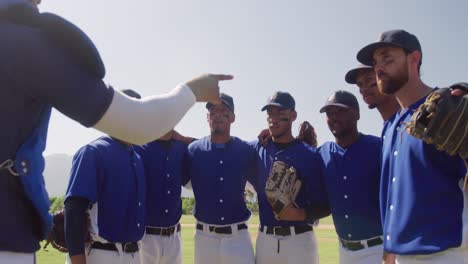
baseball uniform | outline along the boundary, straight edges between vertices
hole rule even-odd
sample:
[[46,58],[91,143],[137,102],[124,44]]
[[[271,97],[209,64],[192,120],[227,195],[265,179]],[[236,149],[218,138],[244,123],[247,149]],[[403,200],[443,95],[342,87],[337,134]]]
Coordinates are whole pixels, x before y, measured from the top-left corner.
[[318,263],[317,241],[312,227],[313,221],[307,222],[280,221],[275,219],[271,206],[267,199],[265,188],[273,162],[281,161],[295,168],[302,185],[295,202],[299,208],[310,207],[314,209],[315,220],[328,215],[329,211],[323,176],[323,162],[316,149],[296,140],[288,144],[275,144],[271,140],[265,148],[258,141],[250,142],[256,151],[257,159],[257,173],[249,179],[255,188],[258,196],[260,226],[256,246],[256,263],[260,264],[289,263]]
[[409,135],[404,129],[413,112],[426,98],[422,98],[406,109],[399,110],[386,124],[383,134],[383,156],[381,186],[381,216],[383,220],[384,249],[389,252],[398,254],[397,263],[420,263],[425,260],[429,263],[465,263],[468,259],[466,255],[467,250],[463,235],[466,231],[466,198],[461,187],[466,171],[464,161],[457,156],[449,156],[443,152],[439,151],[433,146]]
[[247,208],[243,197],[248,175],[255,166],[255,154],[253,149],[245,142],[233,136],[226,144],[213,144],[208,136],[195,141],[189,145],[184,163],[186,182],[190,179],[195,197],[195,210],[194,214],[197,221],[195,240],[195,264],[216,263],[228,264],[251,263],[255,262],[252,244],[247,225],[247,221],[251,214]]
[[141,157],[144,165],[147,186],[146,195],[147,199],[146,204],[146,232],[142,242],[142,263],[173,264],[182,263],[181,240],[180,231],[181,227],[179,221],[181,217],[182,211],[181,188],[183,179],[182,172],[182,163],[187,146],[185,143],[173,140],[157,140],[143,146],[137,150]]
[[359,134],[357,141],[348,147],[344,148],[334,142],[326,142],[318,149],[325,164],[325,179],[330,207],[339,241],[340,263],[345,264],[357,263],[364,264],[378,263],[382,261],[383,250],[382,229],[379,207],[379,199],[382,141],[377,137],[369,135]]
[[[106,136],[100,138],[81,148],[74,156],[70,179],[65,200],[65,207],[67,211],[67,200],[79,197],[89,200],[89,210],[91,242],[85,245],[87,263],[140,263],[139,241],[143,238],[145,229],[146,183],[141,160],[133,147]],[[66,235],[75,227],[67,224],[69,220],[66,213],[65,223]],[[78,237],[66,237],[67,246],[75,244]],[[76,250],[70,248],[70,254]],[[84,255],[83,251],[78,253]]]
[[[45,145],[50,114],[52,106],[87,127],[93,126],[104,114],[112,101],[114,90],[106,86],[99,77],[103,74],[100,70],[93,71],[81,64],[64,43],[52,40],[53,34],[47,34],[33,23],[41,20],[25,18],[39,18],[40,14],[35,6],[26,0],[5,0],[0,2],[0,32],[2,39],[0,46],[1,69],[0,74],[0,83],[2,88],[0,92],[0,119],[5,128],[0,133],[0,210],[7,213],[0,220],[1,235],[0,240],[0,261],[5,253],[9,261],[13,262],[12,255],[25,260],[20,263],[34,263],[34,252],[40,248],[39,241],[45,238],[50,229],[51,219],[49,212],[49,200],[43,179],[44,160],[42,155]],[[89,56],[95,60],[97,66],[100,62],[100,58]],[[91,55],[84,48],[82,56]],[[76,45],[93,45],[84,42]],[[8,254],[14,252],[19,254]],[[54,16],[49,14],[49,18]]]

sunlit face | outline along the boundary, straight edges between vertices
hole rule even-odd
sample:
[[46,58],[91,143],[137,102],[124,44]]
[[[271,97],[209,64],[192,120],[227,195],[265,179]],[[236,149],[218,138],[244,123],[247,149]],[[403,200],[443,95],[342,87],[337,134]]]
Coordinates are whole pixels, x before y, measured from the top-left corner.
[[368,105],[369,109],[373,109],[386,102],[387,101],[392,99],[392,97],[384,94],[380,92],[377,86],[376,75],[375,71],[372,69],[363,69],[359,71],[356,79],[356,83],[359,88],[359,91],[363,98],[364,102]]
[[332,133],[336,138],[340,138],[352,132],[357,125],[357,121],[359,118],[359,113],[355,109],[338,106],[327,106],[326,110],[327,122],[329,128]]
[[235,117],[234,113],[230,110],[228,106],[224,104],[217,105],[212,105],[208,111],[207,118],[210,127],[211,133],[216,134],[223,134],[229,132],[230,126],[234,121]]
[[267,117],[268,127],[271,134],[273,138],[279,138],[290,133],[292,124],[295,120],[297,116],[296,110],[288,109],[284,109],[277,106],[269,106],[267,109]]
[[408,82],[409,78],[409,69],[407,55],[402,48],[388,47],[384,47],[376,50],[373,55],[374,63],[374,69],[376,73],[377,80],[377,84],[381,92],[385,94],[393,94],[399,90]]

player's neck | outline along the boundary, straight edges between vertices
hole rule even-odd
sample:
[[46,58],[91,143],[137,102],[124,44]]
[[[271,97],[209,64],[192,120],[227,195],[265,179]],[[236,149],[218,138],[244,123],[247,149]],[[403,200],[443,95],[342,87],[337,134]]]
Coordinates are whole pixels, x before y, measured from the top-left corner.
[[377,108],[383,120],[386,121],[396,113],[400,107],[398,101],[392,98],[392,99],[385,102],[377,106]]
[[357,130],[357,128],[351,132],[339,137],[336,137],[335,139],[337,144],[342,147],[345,148],[349,147],[357,141],[360,135],[360,134]]
[[406,109],[414,103],[427,95],[432,89],[428,86],[422,82],[423,81],[419,78],[414,78],[409,80],[403,87],[395,93],[395,97],[399,104],[401,109]]
[[228,143],[231,137],[229,133],[223,134],[212,133],[210,136],[211,142],[215,144],[223,144]]
[[276,143],[287,143],[291,142],[295,139],[292,135],[292,132],[290,131],[278,137],[276,137],[272,136],[272,141]]

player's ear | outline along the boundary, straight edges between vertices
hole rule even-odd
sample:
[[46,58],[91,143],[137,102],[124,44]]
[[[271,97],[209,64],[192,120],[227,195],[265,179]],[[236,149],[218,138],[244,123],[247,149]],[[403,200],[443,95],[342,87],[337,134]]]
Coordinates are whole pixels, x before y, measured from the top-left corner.
[[294,110],[290,112],[290,115],[291,121],[295,121],[297,118],[297,112]]
[[416,67],[417,68],[420,63],[420,62],[422,58],[422,53],[418,51],[414,51],[412,52],[407,56],[409,56],[409,60],[411,64],[415,65]]
[[231,112],[230,117],[229,119],[230,123],[234,123],[235,121],[236,116],[234,115],[236,114],[232,113]]
[[208,113],[207,112],[206,119],[209,124],[210,117],[210,114]]
[[353,109],[353,113],[355,117],[355,120],[359,120],[360,118],[360,112],[357,110]]

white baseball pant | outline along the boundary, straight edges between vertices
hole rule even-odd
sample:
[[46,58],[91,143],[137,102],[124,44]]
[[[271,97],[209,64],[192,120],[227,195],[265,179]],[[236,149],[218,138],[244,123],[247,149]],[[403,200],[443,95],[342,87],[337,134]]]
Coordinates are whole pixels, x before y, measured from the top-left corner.
[[[122,251],[121,243],[116,243],[117,251],[105,250],[86,247],[85,251],[86,263],[89,264],[141,264],[141,250],[134,253],[126,253]],[[66,264],[71,264],[71,262],[68,253],[66,259]],[[138,242],[139,248],[141,249],[141,244],[142,243]]]
[[231,225],[232,230],[232,234],[220,234],[203,230],[196,230],[195,239],[195,250],[194,257],[195,259],[194,264],[206,264],[210,263],[223,264],[255,264],[255,258],[252,243],[248,229],[237,230],[237,224]]
[[33,253],[22,253],[7,251],[0,251],[0,263],[17,264],[34,264],[36,263],[35,258],[35,254]]
[[166,236],[147,234],[146,233],[142,240],[141,256],[142,260],[142,264],[182,264],[181,237],[181,232],[177,232],[169,236]]
[[266,234],[262,232],[259,232],[256,244],[256,264],[282,264],[286,263],[303,264],[319,264],[317,243],[315,235],[313,231],[309,231],[298,235],[282,236],[278,236]]

